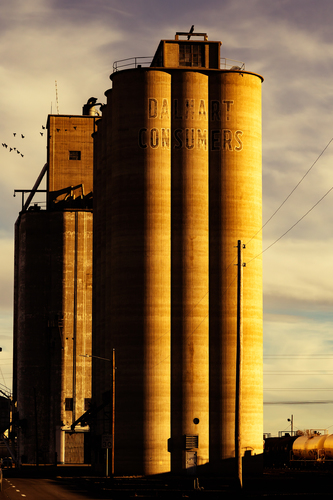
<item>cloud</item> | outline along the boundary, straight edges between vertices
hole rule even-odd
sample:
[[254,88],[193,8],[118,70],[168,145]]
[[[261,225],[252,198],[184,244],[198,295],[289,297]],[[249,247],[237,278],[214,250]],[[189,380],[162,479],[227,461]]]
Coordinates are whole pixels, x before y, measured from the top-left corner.
[[[333,401],[331,378],[332,346],[332,316],[322,321],[318,317],[314,320],[280,314],[279,317],[265,316],[264,343],[264,410],[265,432],[271,432],[274,436],[280,431],[291,429],[286,419],[293,413],[294,417],[295,429],[303,430],[310,428],[322,429],[333,426],[332,413],[332,404],[323,404],[322,401]],[[267,404],[283,402],[289,404]]]
[[[331,310],[333,301],[333,290],[331,279],[333,272],[333,261],[330,246],[333,242],[333,238],[312,241],[296,240],[289,240],[283,243],[278,243],[264,254],[264,273],[269,269],[269,274],[265,277],[264,294],[266,308],[270,303],[272,308],[276,307],[281,310],[282,305],[281,298],[283,296],[287,310],[298,310],[297,304],[303,303],[303,308],[308,312],[310,307],[314,310],[323,307]],[[277,300],[277,306],[274,305]]]
[[13,239],[4,238],[0,238],[1,246],[0,274],[1,278],[0,283],[0,311],[5,312],[11,312],[13,305],[13,283],[14,261],[14,250]]

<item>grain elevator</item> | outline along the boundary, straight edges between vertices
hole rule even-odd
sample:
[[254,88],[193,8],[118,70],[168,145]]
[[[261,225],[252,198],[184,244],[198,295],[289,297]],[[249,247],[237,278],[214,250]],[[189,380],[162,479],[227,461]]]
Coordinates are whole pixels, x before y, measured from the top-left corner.
[[[95,130],[96,115],[49,115],[46,128],[41,134],[47,134],[47,161],[27,199],[23,199],[29,190],[23,192],[22,208],[15,225],[14,345],[14,400],[16,404],[15,422],[18,435],[18,445],[17,454],[19,463],[41,464],[60,463],[81,463],[90,461],[89,448],[89,427],[86,423],[75,426],[75,433],[71,427],[88,408],[91,401],[91,358],[81,356],[91,353],[92,297],[92,236],[93,144],[92,134]],[[32,203],[33,198],[41,201],[41,191],[45,191],[46,201]],[[46,190],[41,190],[39,185],[46,180]]]
[[[212,470],[221,470],[221,461],[235,457],[235,413],[237,240],[247,245],[244,253],[243,336],[242,413],[242,454],[255,455],[262,453],[262,319],[261,202],[261,76],[247,71],[242,64],[221,64],[220,55],[221,42],[209,41],[206,33],[177,33],[174,40],[162,40],[149,66],[138,58],[115,63],[111,89],[106,91],[107,103],[94,135],[94,183],[93,400],[101,406],[110,385],[112,351],[116,352],[116,386],[114,459],[115,473],[127,475],[188,472],[207,463]],[[96,463],[104,464],[100,444],[101,435],[110,432],[111,420],[103,417],[95,420],[93,431],[96,437],[94,455]]]

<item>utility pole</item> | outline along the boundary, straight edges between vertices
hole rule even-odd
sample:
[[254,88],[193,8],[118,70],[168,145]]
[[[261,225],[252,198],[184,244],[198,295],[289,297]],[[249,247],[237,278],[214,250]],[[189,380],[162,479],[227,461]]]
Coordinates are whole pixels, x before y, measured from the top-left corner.
[[[110,396],[112,407],[110,410],[111,419],[110,426],[112,446],[111,451],[111,476],[114,477],[114,455],[115,455],[114,451],[115,429],[115,393],[116,389],[115,380],[116,369],[115,354],[115,348],[113,348],[112,360],[108,360],[112,363],[111,383],[110,392]],[[106,477],[110,476],[109,475],[109,448],[106,449]],[[96,357],[95,355],[91,357]],[[102,357],[98,359],[103,359]]]
[[240,488],[242,488],[242,463],[241,430],[241,414],[242,392],[242,360],[243,338],[243,319],[242,315],[243,303],[243,273],[242,250],[242,244],[241,240],[238,240],[238,260],[237,267],[238,265],[237,284],[237,338],[236,361],[236,387],[235,422],[235,455],[237,463],[237,475]]
[[[114,458],[115,424],[115,408],[116,386],[116,351],[113,347],[112,359],[102,357],[88,354],[80,354],[80,356],[85,357],[93,358],[110,362],[112,365],[112,370],[110,374],[110,403],[112,404],[112,408],[110,408],[109,427],[109,432],[112,434],[105,434],[102,441],[102,447],[106,449],[106,477],[110,476],[109,475],[109,448],[111,448],[111,475],[114,476]],[[81,419],[79,419],[73,424],[75,424]],[[103,440],[105,440],[105,445],[103,445]]]
[[112,430],[111,428],[112,440],[111,461],[111,470],[112,478],[114,475],[114,450],[115,428],[115,391],[116,387],[115,382],[116,367],[115,360],[115,348],[113,348],[112,369]]

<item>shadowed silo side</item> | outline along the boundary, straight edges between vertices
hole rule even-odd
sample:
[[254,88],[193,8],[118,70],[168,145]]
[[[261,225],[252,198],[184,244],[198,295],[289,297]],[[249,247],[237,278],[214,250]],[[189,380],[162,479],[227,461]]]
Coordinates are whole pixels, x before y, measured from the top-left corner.
[[[91,360],[80,357],[81,353],[91,352],[92,270],[92,211],[68,211],[50,212],[41,210],[21,213],[16,224],[17,235],[16,256],[16,320],[15,339],[17,354],[17,401],[20,418],[24,423],[20,432],[20,452],[24,463],[54,463],[55,459],[61,462],[83,462],[83,432],[75,436],[76,444],[80,449],[79,456],[73,456],[67,445],[71,424],[85,412],[85,401],[91,398]],[[79,431],[88,431],[82,427]]]
[[170,467],[170,458],[167,448],[167,441],[170,436],[170,214],[171,202],[170,115],[171,76],[164,72],[139,69],[113,74],[112,105],[112,127],[107,139],[111,141],[110,158],[106,168],[112,169],[106,191],[106,199],[109,204],[112,230],[106,232],[106,275],[109,281],[107,287],[106,321],[111,348],[116,348],[117,381],[116,397],[115,474],[152,474],[168,471]]
[[260,254],[262,250],[261,219],[261,76],[241,71],[225,71],[210,76],[210,272],[210,462],[216,468],[220,459],[229,458],[235,456],[235,403],[237,284],[237,240],[247,245],[243,252],[243,259],[247,264],[243,271],[243,359],[241,424],[242,428],[242,454],[246,449],[255,454],[262,453],[262,421],[263,417],[262,398],[262,260]]
[[[110,208],[110,203],[106,196],[107,176],[111,174],[108,164],[108,149],[110,142],[106,140],[107,128],[111,118],[109,104],[103,107],[103,117],[97,121],[97,131],[94,135],[94,216],[93,228],[94,233],[93,244],[94,248],[93,257],[94,278],[93,283],[93,301],[92,354],[97,357],[92,359],[93,402],[99,404],[103,401],[107,404],[91,423],[92,432],[96,437],[111,433],[110,406],[107,402],[110,398],[111,384],[111,362],[99,358],[105,358],[109,355],[106,345],[109,332],[106,326],[105,308],[106,300],[105,290],[109,281],[105,279],[106,265],[106,256],[105,239],[108,223],[110,219],[107,214]],[[94,464],[101,464],[103,472],[105,467],[105,450],[101,449],[100,439],[92,439],[92,457]]]
[[[62,283],[56,280],[58,275],[62,275],[63,263],[62,240],[57,236],[63,233],[63,214],[57,213],[49,214],[43,211],[21,213],[16,223],[15,274],[15,324],[14,339],[16,348],[17,364],[16,375],[17,403],[22,424],[18,437],[20,445],[20,457],[24,463],[34,463],[42,459],[47,463],[53,463],[56,450],[56,426],[60,426],[61,400],[62,342],[57,325],[58,315],[62,310]],[[44,293],[51,289],[52,293]]]
[[172,164],[172,230],[171,234],[172,254],[171,280],[172,284],[172,370],[171,424],[172,472],[179,472],[193,464],[201,465],[209,461],[208,436],[209,425],[208,404],[208,341],[209,329],[208,306],[208,116],[208,76],[197,72],[173,72],[172,87],[173,117],[172,124],[173,135]]

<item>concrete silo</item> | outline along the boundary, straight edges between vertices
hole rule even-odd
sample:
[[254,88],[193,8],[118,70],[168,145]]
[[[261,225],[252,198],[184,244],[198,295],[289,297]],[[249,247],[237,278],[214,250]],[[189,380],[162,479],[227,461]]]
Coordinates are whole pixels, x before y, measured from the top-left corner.
[[[116,474],[157,474],[171,470],[176,473],[194,471],[196,467],[208,463],[217,470],[221,460],[234,456],[236,317],[235,259],[237,240],[250,241],[245,259],[249,261],[261,252],[261,77],[238,67],[220,69],[220,42],[209,42],[206,34],[177,33],[174,40],[162,40],[149,67],[138,65],[125,69],[120,63],[111,77],[114,86],[106,92],[107,101],[95,138],[94,197],[94,300],[93,355],[111,360],[112,349],[116,349],[116,427],[114,449]],[[251,449],[254,454],[262,452],[262,308],[261,259],[256,257],[244,271],[244,358],[242,427],[243,431],[243,451]],[[93,397],[97,405],[102,404],[103,394],[109,385],[109,369],[100,360],[94,359]],[[94,433],[99,437],[110,428],[109,423],[100,418],[95,421]],[[95,458],[102,465],[104,459],[96,439]]]
[[[96,145],[105,142],[110,144],[109,155],[103,161],[104,170],[95,181],[96,190],[104,197],[107,217],[102,229],[105,248],[101,248],[101,255],[105,255],[105,270],[100,269],[102,276],[96,276],[94,291],[99,297],[102,289],[106,295],[96,305],[95,330],[100,325],[104,332],[99,329],[95,331],[94,355],[102,357],[105,348],[116,349],[117,361],[116,430],[115,442],[116,470],[126,474],[127,470],[152,472],[168,470],[169,455],[167,449],[167,441],[170,436],[170,252],[171,168],[170,130],[171,114],[169,108],[171,88],[171,76],[161,71],[142,71],[115,73],[113,91],[107,93],[108,102],[103,111],[103,118],[96,137]],[[94,230],[96,238],[100,238],[97,225],[104,216],[97,208]],[[94,374],[106,368],[101,361],[94,358]],[[99,259],[99,247],[95,248],[95,260]],[[156,101],[163,106],[156,108]],[[96,206],[100,197],[96,194]],[[100,157],[97,146],[96,156]]]
[[261,213],[261,78],[257,75],[238,70],[215,73],[210,78],[210,280],[210,461],[215,465],[219,459],[231,458],[234,454],[235,388],[236,360],[237,304],[236,282],[237,268],[237,240],[247,245],[242,256],[248,264],[244,269],[243,300],[243,354],[242,399],[242,447],[255,453],[260,453],[262,449],[263,410],[262,405],[262,308]]
[[171,385],[171,450],[172,470],[181,471],[186,463],[190,465],[193,460],[200,464],[208,463],[209,457],[208,435],[209,423],[208,345],[209,341],[208,295],[209,254],[208,249],[208,184],[209,174],[208,125],[208,76],[202,73],[190,71],[179,71],[172,75],[172,100],[178,111],[173,113],[172,129],[175,140],[172,149],[172,212],[171,235],[172,261],[171,274],[172,292],[171,297],[172,311],[171,343],[172,355],[171,370],[172,374]]

